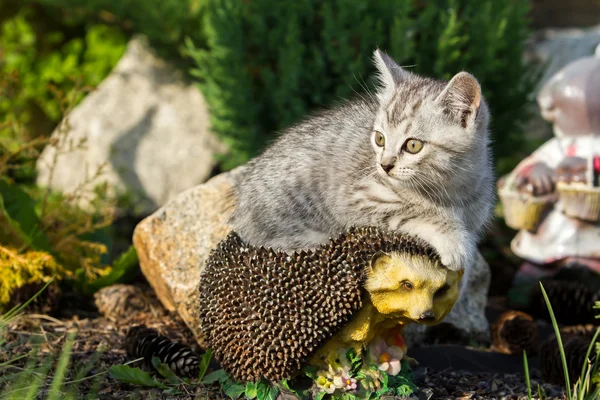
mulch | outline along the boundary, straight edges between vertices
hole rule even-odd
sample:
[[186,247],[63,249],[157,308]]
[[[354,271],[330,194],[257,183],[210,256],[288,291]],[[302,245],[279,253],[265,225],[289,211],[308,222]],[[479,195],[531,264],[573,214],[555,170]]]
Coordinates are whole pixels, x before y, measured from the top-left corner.
[[[155,329],[172,340],[183,343],[200,352],[192,334],[176,314],[168,312],[161,307],[150,312],[138,313],[125,319],[117,320],[100,315],[82,299],[74,298],[62,302],[60,311],[53,316],[41,314],[26,314],[11,324],[0,354],[0,364],[31,351],[35,343],[39,343],[38,359],[59,354],[66,340],[67,332],[76,332],[67,382],[76,379],[77,370],[94,360],[93,366],[84,378],[77,382],[79,396],[97,392],[97,398],[148,399],[188,399],[197,398],[220,399],[224,398],[217,388],[198,385],[181,385],[177,388],[177,394],[168,394],[159,389],[148,389],[116,381],[106,372],[111,366],[129,362],[123,344],[129,327],[142,324]],[[423,391],[418,398],[441,399],[525,399],[527,394],[520,356],[508,356],[469,349],[464,346],[450,346],[438,345],[415,350],[411,355],[419,360],[421,367],[416,371],[417,383]],[[542,383],[535,365],[531,370],[533,388],[536,395],[538,382],[549,399],[564,399],[560,388]],[[15,372],[25,367],[26,361],[22,359],[12,364]],[[504,369],[498,370],[498,365],[505,365]]]

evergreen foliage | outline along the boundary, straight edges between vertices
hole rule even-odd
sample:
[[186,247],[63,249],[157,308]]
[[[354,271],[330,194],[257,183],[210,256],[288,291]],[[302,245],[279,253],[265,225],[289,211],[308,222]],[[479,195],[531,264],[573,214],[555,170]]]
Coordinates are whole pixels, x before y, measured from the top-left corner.
[[187,42],[188,49],[197,66],[192,72],[200,81],[200,86],[211,107],[213,127],[230,145],[232,153],[225,161],[225,168],[230,168],[246,161],[264,148],[273,138],[276,132],[296,122],[308,112],[331,105],[355,92],[365,96],[366,87],[372,87],[373,81],[363,82],[373,72],[372,53],[376,46],[387,52],[401,64],[420,74],[447,79],[461,70],[467,70],[478,78],[492,110],[492,128],[499,168],[504,171],[516,163],[515,150],[524,148],[523,125],[528,116],[528,97],[538,76],[521,58],[527,33],[529,2],[522,0],[491,0],[373,1],[335,0],[324,2],[313,0],[286,2],[267,0],[242,1],[236,0],[207,0],[203,14],[203,31],[198,44],[193,36]]

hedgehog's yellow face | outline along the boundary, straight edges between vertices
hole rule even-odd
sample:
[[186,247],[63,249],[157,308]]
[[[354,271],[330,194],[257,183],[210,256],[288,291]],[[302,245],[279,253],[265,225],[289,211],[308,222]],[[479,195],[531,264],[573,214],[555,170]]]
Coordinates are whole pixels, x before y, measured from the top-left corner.
[[402,252],[393,252],[389,254],[381,253],[373,257],[366,281],[365,288],[369,292],[371,301],[378,312],[389,318],[412,321],[432,325],[441,322],[451,310],[459,296],[459,285],[464,271],[450,271],[442,265],[423,256],[415,256]]

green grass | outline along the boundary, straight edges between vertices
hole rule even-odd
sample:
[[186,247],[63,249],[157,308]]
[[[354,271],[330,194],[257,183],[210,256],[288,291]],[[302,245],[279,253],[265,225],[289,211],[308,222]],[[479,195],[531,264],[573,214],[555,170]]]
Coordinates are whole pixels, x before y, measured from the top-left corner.
[[[565,381],[565,391],[568,400],[592,400],[600,398],[600,386],[598,386],[593,378],[597,375],[599,354],[596,349],[596,358],[593,366],[589,361],[592,350],[595,346],[596,339],[600,333],[600,328],[597,329],[588,349],[586,355],[579,378],[575,384],[571,387],[566,357],[559,327],[553,311],[552,306],[545,290],[541,282],[539,283],[549,312],[557,340]],[[528,399],[532,399],[531,385],[529,375],[529,369],[526,354],[524,351],[524,366],[525,376],[528,394]],[[543,398],[539,386],[538,385],[539,398]],[[600,308],[599,306],[594,308]]]
[[[45,356],[39,361],[37,346],[34,345],[33,350],[23,355],[17,356],[0,364],[0,374],[4,388],[0,394],[0,400],[33,400],[39,398],[44,389],[50,375],[52,373],[52,378],[49,384],[49,390],[46,398],[50,400],[63,399],[74,399],[79,398],[76,390],[66,391],[67,384],[71,384],[76,382],[65,382],[65,378],[68,374],[71,357],[71,352],[76,334],[75,332],[69,332],[61,351],[54,369],[52,367],[55,360],[55,356]],[[0,348],[6,343],[6,329],[10,323],[21,316],[24,309],[47,288],[52,279],[32,297],[22,304],[14,307],[0,317]],[[22,369],[14,365],[18,360],[26,359],[25,365]],[[18,371],[14,373],[9,372],[14,369]]]

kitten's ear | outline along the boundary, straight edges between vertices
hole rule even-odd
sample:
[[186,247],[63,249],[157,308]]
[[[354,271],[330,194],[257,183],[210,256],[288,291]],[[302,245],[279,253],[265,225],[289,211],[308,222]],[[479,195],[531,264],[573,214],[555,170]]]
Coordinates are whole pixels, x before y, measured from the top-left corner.
[[382,95],[388,94],[393,91],[396,86],[402,81],[408,79],[410,73],[404,70],[390,57],[379,49],[376,49],[374,53],[374,62],[377,69],[380,86],[379,94]]
[[453,77],[435,101],[443,105],[452,118],[459,123],[464,128],[471,126],[474,122],[481,104],[481,88],[474,76],[466,72],[460,72]]

